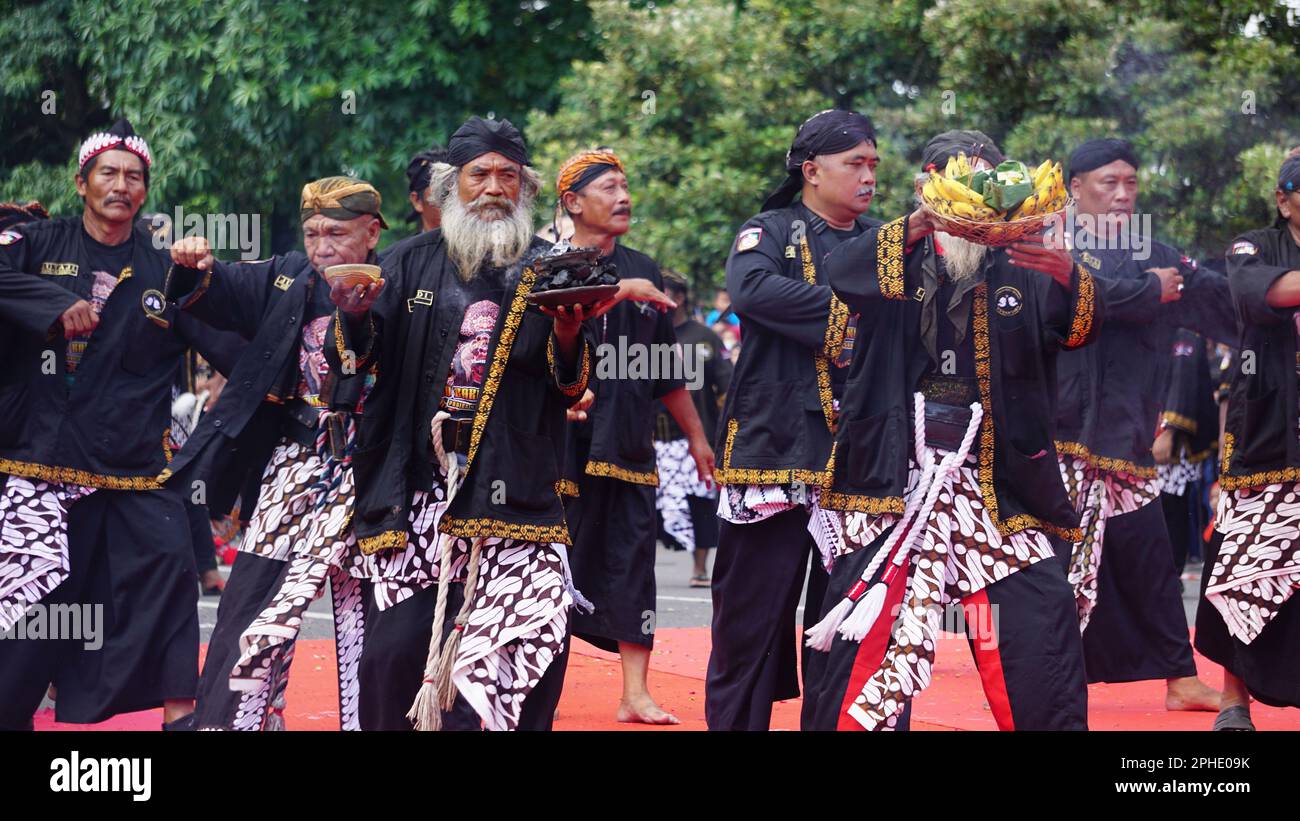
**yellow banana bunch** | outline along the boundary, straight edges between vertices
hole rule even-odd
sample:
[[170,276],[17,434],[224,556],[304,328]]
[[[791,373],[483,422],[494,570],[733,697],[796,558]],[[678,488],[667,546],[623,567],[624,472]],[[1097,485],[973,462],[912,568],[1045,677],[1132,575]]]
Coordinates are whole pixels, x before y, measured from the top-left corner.
[[962,151],[957,156],[949,158],[946,165],[944,176],[950,179],[958,179],[973,173],[967,157]]
[[[953,216],[969,220],[984,222],[997,219],[1000,215],[996,210],[985,205],[981,195],[956,180],[931,170],[930,180],[922,187],[922,195],[928,206],[941,216]],[[949,168],[954,163],[950,159]]]
[[1066,204],[1068,197],[1060,164],[1046,159],[1032,174],[1034,192],[1011,214],[1010,219],[1015,219],[1050,214],[1060,210]]

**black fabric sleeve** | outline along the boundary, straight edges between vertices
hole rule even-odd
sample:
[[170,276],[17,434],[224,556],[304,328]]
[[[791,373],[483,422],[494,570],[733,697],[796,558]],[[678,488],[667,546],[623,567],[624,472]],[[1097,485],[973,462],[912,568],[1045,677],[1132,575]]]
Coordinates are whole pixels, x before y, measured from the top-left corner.
[[77,294],[28,271],[28,266],[43,255],[44,237],[49,232],[41,232],[35,239],[24,236],[19,229],[10,228],[7,232],[20,237],[0,246],[0,317],[27,331],[43,336],[50,332],[65,311],[81,299]]
[[1235,342],[1237,335],[1236,320],[1228,277],[1212,269],[1185,260],[1177,266],[1184,279],[1181,298],[1173,304],[1175,319],[1179,327],[1188,329],[1216,341]]
[[1038,296],[1044,321],[1043,338],[1046,345],[1053,348],[1076,349],[1092,343],[1099,335],[1106,307],[1099,294],[1097,280],[1085,266],[1076,263],[1072,271],[1069,290],[1047,275],[1038,275]]
[[[813,284],[784,275],[784,250],[769,225],[758,219],[751,219],[740,231],[726,265],[726,285],[735,311],[742,319],[756,324],[769,331],[791,339],[811,349],[822,350],[827,345],[828,327],[832,320],[832,292],[829,286]],[[756,230],[760,231],[757,242],[749,248],[746,239]]]
[[[867,313],[882,300],[901,300],[905,298],[905,251],[907,236],[907,217],[903,217],[870,229],[858,236],[841,243],[828,255],[824,264],[828,279],[835,295],[846,304],[848,311],[855,313]],[[918,243],[913,253],[919,253],[923,245]]]
[[1201,399],[1198,395],[1200,383],[1198,368],[1204,368],[1204,341],[1197,333],[1182,328],[1176,333],[1172,351],[1169,383],[1160,418],[1167,425],[1194,436],[1198,430],[1197,416]]
[[[1267,293],[1274,283],[1291,269],[1284,265],[1277,264],[1268,246],[1256,242],[1256,237],[1248,234],[1237,238],[1229,248],[1238,248],[1244,243],[1256,247],[1257,253],[1230,253],[1225,257],[1232,300],[1237,312],[1246,324],[1266,326],[1289,321],[1296,310],[1290,307],[1276,308],[1267,303]],[[1222,340],[1232,342],[1235,338]]]
[[175,265],[167,285],[167,297],[175,300],[180,308],[192,314],[206,324],[219,330],[234,331],[251,340],[256,335],[269,297],[269,290],[279,275],[281,257],[252,262],[218,262],[207,272]]

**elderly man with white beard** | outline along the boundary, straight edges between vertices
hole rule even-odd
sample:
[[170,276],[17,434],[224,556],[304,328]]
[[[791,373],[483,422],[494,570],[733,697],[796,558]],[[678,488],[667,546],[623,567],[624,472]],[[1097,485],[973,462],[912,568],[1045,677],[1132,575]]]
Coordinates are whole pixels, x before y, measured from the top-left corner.
[[[1056,353],[1091,343],[1102,321],[1093,279],[1062,250],[1051,250],[1034,241],[992,250],[937,231],[923,204],[916,211],[843,243],[825,259],[829,282],[836,296],[862,319],[833,447],[831,484],[812,523],[832,559],[822,621],[806,633],[810,656],[804,729],[906,729],[912,698],[930,683],[941,614],[947,605],[960,603],[987,700],[999,729],[1087,729],[1084,662],[1070,587],[1062,561],[1079,523],[1056,468],[1053,433]],[[959,151],[995,166],[1003,156],[988,137],[976,131],[954,131],[933,138],[922,153],[924,169],[941,168]]]
[[594,351],[582,321],[612,307],[614,301],[545,312],[525,301],[537,278],[529,264],[547,244],[533,237],[533,204],[540,185],[521,135],[509,122],[472,117],[449,140],[447,162],[431,174],[432,197],[442,210],[442,226],[403,243],[383,263],[382,282],[332,294],[338,307],[331,358],[379,365],[353,461],[357,487],[355,526],[362,564],[372,584],[362,659],[360,719],[364,729],[549,729],[562,686],[568,647],[568,609],[583,600],[571,584],[566,549],[570,541],[558,488],[566,411],[586,390]]

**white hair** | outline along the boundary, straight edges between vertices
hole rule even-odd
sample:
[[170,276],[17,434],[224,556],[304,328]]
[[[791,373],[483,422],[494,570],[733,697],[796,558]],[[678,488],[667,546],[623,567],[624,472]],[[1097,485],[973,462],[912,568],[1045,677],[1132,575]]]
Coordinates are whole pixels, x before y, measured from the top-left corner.
[[[966,279],[979,271],[988,251],[987,247],[937,229],[934,236],[943,250],[943,263],[949,279],[956,282]],[[918,187],[930,179],[928,171],[915,175],[914,182]],[[918,206],[924,201],[918,190],[915,195],[915,201]]]
[[[529,166],[521,166],[521,190],[517,201],[484,194],[469,203],[461,202],[457,182],[461,168],[437,162],[431,169],[430,201],[442,210],[441,231],[447,243],[448,252],[461,279],[467,282],[473,279],[485,262],[497,267],[509,266],[522,258],[533,238],[533,207],[542,183],[540,175]],[[498,206],[508,209],[504,216],[485,218],[484,213],[489,206]]]

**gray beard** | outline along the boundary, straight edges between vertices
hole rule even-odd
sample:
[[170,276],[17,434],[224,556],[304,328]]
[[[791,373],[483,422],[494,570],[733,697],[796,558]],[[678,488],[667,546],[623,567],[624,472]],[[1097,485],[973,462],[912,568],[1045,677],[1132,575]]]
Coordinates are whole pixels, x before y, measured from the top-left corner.
[[510,203],[511,211],[504,217],[489,219],[482,215],[486,212],[477,208],[483,200],[483,196],[468,205],[462,203],[454,186],[441,202],[442,217],[441,230],[447,245],[447,252],[455,266],[458,275],[464,283],[473,280],[485,263],[497,267],[507,267],[519,261],[528,248],[533,236],[532,197],[522,192],[518,202]]
[[936,232],[936,237],[944,252],[943,257],[945,268],[949,279],[955,283],[967,279],[980,270],[988,249],[987,247],[944,232]]

